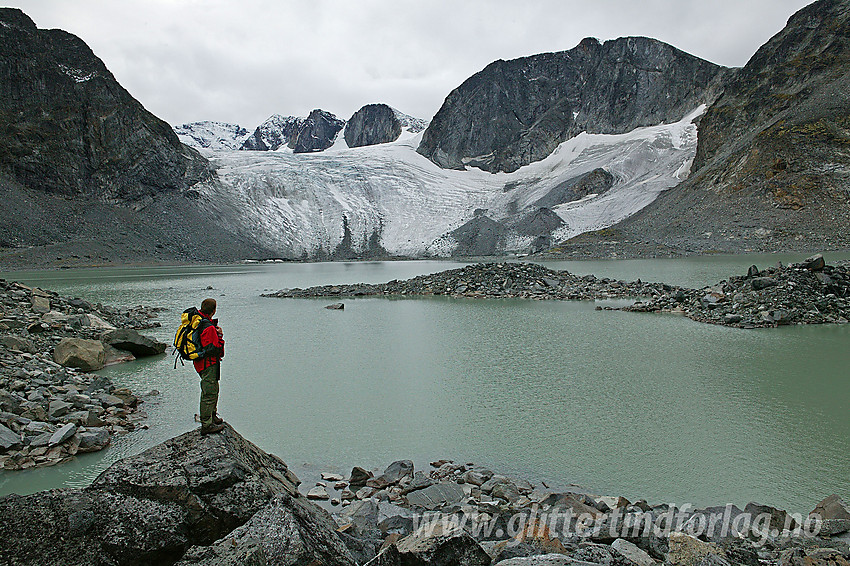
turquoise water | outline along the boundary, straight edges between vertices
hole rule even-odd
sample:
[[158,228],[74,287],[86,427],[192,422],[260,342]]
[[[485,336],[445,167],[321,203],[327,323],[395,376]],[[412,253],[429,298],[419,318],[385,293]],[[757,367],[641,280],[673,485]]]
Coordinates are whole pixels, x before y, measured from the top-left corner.
[[[831,492],[850,497],[850,348],[850,326],[795,327],[750,331],[700,324],[681,317],[594,310],[594,303],[435,298],[347,299],[345,311],[326,311],[328,300],[261,299],[262,291],[315,284],[388,281],[459,266],[449,262],[365,262],[211,267],[97,269],[15,273],[2,276],[115,306],[154,305],[168,308],[159,316],[164,327],[149,332],[169,342],[181,311],[208,296],[216,297],[228,347],[222,370],[220,413],[248,439],[285,459],[299,476],[318,470],[347,472],[352,466],[381,467],[398,458],[412,458],[420,467],[439,457],[474,462],[551,485],[579,484],[594,492],[669,503],[703,505],[760,501],[804,513]],[[57,468],[0,474],[0,494],[85,485],[111,462],[195,427],[198,397],[197,375],[187,366],[173,370],[170,356],[102,369],[118,383],[141,391],[156,389],[162,393],[146,400],[150,429],[129,434],[101,453],[85,455]],[[701,286],[744,272],[752,262],[762,267],[799,256],[735,256],[665,260],[547,262],[550,267],[603,276]]]

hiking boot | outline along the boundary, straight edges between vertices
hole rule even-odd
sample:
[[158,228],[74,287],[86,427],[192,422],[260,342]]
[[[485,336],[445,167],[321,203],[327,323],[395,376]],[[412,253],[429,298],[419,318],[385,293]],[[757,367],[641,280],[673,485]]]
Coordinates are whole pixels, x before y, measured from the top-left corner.
[[225,428],[224,424],[213,424],[209,426],[202,426],[200,430],[200,435],[206,435],[221,432]]
[[212,420],[213,424],[218,425],[223,424],[224,420],[216,413],[212,416]]

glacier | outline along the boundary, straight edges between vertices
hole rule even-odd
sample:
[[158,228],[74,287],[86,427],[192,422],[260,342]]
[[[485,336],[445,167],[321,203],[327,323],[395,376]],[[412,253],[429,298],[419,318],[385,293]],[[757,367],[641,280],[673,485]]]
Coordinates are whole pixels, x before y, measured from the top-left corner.
[[[217,178],[194,188],[229,227],[253,238],[282,257],[329,257],[345,243],[354,254],[364,255],[378,245],[380,253],[410,257],[449,256],[458,248],[450,233],[481,214],[510,227],[511,220],[534,211],[534,203],[558,185],[602,167],[615,178],[612,187],[604,193],[557,205],[551,209],[565,222],[551,234],[552,241],[560,241],[582,233],[611,226],[650,204],[663,191],[670,189],[686,178],[696,151],[697,131],[694,120],[706,110],[704,104],[676,123],[641,128],[619,135],[583,133],[559,145],[550,156],[510,173],[491,173],[476,169],[458,170],[442,169],[415,151],[422,134],[404,136],[395,142],[352,149],[338,143],[321,153],[251,152],[203,148],[199,150],[217,167]],[[513,231],[500,246],[498,253],[520,253],[528,251],[532,238]]]

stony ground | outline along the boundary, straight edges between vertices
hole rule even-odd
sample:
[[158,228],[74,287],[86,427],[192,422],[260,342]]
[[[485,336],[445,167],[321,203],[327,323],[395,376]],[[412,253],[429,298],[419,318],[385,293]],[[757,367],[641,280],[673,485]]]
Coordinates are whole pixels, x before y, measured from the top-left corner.
[[760,270],[754,265],[744,275],[734,276],[713,286],[699,289],[693,289],[664,284],[635,281],[630,282],[596,277],[592,275],[580,276],[530,263],[483,263],[400,281],[396,280],[381,284],[328,285],[303,289],[285,289],[262,296],[285,298],[320,297],[335,298],[369,296],[445,296],[475,298],[520,298],[540,300],[589,300],[615,298],[636,298],[638,302],[624,309],[636,312],[663,312],[680,314],[698,321],[744,328],[767,327],[792,324],[846,323],[850,318],[850,269],[844,265],[827,265],[820,254],[803,262],[786,266],[779,265]]
[[[825,499],[810,514],[819,521],[816,535],[782,529],[796,520],[787,511],[752,502],[741,509],[733,505],[693,509],[648,504],[645,500],[631,502],[622,497],[591,495],[579,489],[558,492],[544,485],[504,476],[472,463],[458,463],[447,460],[432,462],[430,471],[415,471],[411,460],[394,461],[378,477],[360,467],[354,467],[348,478],[328,472],[305,493],[310,500],[330,500],[339,531],[383,549],[371,564],[395,564],[387,548],[394,545],[400,554],[416,554],[410,549],[428,545],[422,525],[448,519],[461,526],[455,544],[464,547],[466,556],[476,556],[484,564],[566,564],[570,563],[653,566],[660,563],[676,565],[777,564],[846,564],[850,554],[846,532],[850,531],[850,508],[836,494]],[[640,532],[627,527],[635,517],[648,517],[655,525],[667,515],[683,526],[663,534]],[[707,528],[709,517],[728,514],[731,528],[725,533]],[[762,518],[745,527],[743,515]],[[578,525],[581,515],[589,520],[586,531]],[[697,533],[705,517],[706,521],[702,534]]]
[[103,366],[163,352],[165,345],[143,337],[136,330],[160,325],[155,320],[157,309],[141,307],[123,310],[99,304],[94,305],[82,299],[61,297],[56,293],[0,280],[0,469],[14,470],[53,465],[71,458],[78,453],[97,451],[109,445],[113,435],[125,433],[144,426],[145,413],[138,407],[141,399],[126,388],[118,388],[109,379],[90,372]]

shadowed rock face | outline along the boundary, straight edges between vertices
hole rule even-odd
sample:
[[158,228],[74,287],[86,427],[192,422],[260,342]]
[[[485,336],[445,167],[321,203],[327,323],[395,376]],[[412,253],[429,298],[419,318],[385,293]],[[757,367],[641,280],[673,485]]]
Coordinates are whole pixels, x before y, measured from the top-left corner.
[[333,145],[337,135],[345,125],[344,121],[337,118],[332,113],[318,109],[312,111],[303,123],[294,139],[290,145],[295,153],[304,153],[324,150]]
[[702,103],[710,102],[725,72],[723,68],[678,50],[660,41],[639,37],[610,40],[604,43],[590,37],[570,51],[542,54],[509,61],[496,61],[468,79],[449,95],[423,135],[418,151],[442,167],[455,168],[471,165],[490,171],[514,171],[521,166],[548,156],[557,145],[583,131],[594,133],[623,133],[638,127],[678,120]]
[[20,9],[1,8],[0,16],[0,168],[28,188],[65,195],[86,195],[106,199],[134,200],[164,192],[179,192],[210,175],[209,164],[197,152],[181,144],[169,125],[150,113],[122,87],[82,40],[64,31],[39,29]]
[[385,104],[370,104],[363,107],[353,114],[346,125],[344,134],[346,142],[349,147],[357,147],[392,142],[399,138],[402,130],[402,125],[392,108]]
[[262,451],[229,427],[220,434],[202,437],[196,430],[167,441],[140,454],[117,462],[98,477],[89,488],[78,490],[56,490],[25,496],[10,496],[0,500],[0,563],[55,565],[106,564],[174,564],[191,545],[208,545],[245,523],[277,496],[286,498],[282,504],[298,507],[295,511],[313,525],[327,525],[323,511],[303,501],[297,490],[298,480],[280,459]]
[[773,251],[780,249],[842,249],[850,245],[850,175],[850,155],[847,151],[850,133],[850,0],[822,0],[805,7],[790,18],[785,28],[759,49],[727,85],[723,93],[702,117],[698,130],[698,149],[688,180],[621,225],[624,239],[654,239],[666,246],[686,250]]

